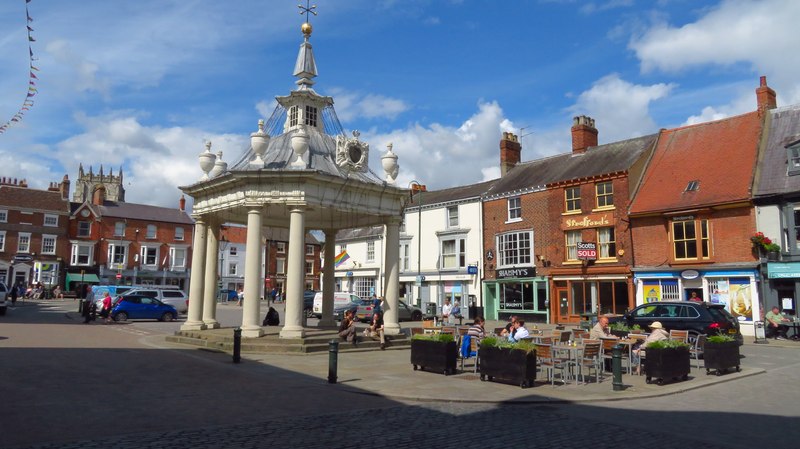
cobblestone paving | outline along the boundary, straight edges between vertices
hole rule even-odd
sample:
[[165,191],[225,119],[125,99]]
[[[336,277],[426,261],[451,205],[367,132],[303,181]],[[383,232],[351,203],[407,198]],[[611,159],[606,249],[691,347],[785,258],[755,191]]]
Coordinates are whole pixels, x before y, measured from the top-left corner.
[[[168,432],[163,432],[31,446],[38,449],[119,448],[248,448],[299,447],[304,448],[365,448],[370,447],[415,448],[419,447],[454,448],[550,447],[557,448],[640,448],[644,445],[657,445],[658,449],[687,448],[700,449],[725,447],[681,437],[666,427],[664,432],[632,430],[620,425],[611,425],[583,418],[571,417],[548,405],[504,406],[466,404],[429,404],[425,405],[403,406],[306,417]],[[123,419],[109,429],[127,424]]]

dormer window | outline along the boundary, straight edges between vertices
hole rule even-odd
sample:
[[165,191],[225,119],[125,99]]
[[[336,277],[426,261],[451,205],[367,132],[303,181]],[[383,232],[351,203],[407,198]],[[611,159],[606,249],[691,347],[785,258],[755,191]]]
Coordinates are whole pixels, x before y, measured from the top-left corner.
[[800,143],[795,143],[797,144],[787,147],[788,166],[788,170],[787,174],[791,176],[800,174]]
[[289,127],[293,127],[298,125],[298,107],[296,106],[292,106],[289,110]]
[[305,118],[304,123],[310,126],[317,127],[317,108],[312,106],[307,105],[305,108]]
[[693,180],[688,183],[685,191],[689,192],[690,191],[697,191],[699,188],[699,181],[695,180]]

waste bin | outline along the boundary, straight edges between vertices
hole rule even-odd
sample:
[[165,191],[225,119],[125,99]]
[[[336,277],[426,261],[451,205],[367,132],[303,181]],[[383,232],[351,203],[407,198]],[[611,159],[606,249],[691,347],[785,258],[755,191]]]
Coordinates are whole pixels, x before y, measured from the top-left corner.
[[428,303],[426,306],[426,314],[428,317],[432,317],[437,316],[437,304],[435,303]]
[[484,307],[482,306],[470,306],[469,309],[469,318],[473,320],[474,320],[475,317],[480,316],[484,317]]

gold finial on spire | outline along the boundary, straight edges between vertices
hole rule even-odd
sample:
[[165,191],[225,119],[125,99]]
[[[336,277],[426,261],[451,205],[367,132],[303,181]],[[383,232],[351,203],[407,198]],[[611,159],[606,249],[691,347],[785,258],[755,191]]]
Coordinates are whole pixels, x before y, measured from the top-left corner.
[[313,29],[310,23],[309,18],[309,14],[317,15],[316,8],[318,7],[315,5],[311,5],[309,0],[307,0],[306,7],[299,3],[298,8],[300,8],[300,15],[306,14],[306,21],[301,25],[301,30],[306,37],[309,37],[311,34]]

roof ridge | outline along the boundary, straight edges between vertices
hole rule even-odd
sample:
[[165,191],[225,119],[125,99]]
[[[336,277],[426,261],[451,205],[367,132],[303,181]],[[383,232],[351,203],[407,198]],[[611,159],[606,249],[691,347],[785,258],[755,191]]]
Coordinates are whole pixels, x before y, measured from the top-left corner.
[[708,126],[718,124],[722,122],[729,121],[736,119],[740,119],[746,116],[751,115],[758,115],[758,111],[753,111],[737,115],[715,120],[704,122],[681,126],[673,128],[666,128],[661,131],[669,133],[681,130],[695,127]]

